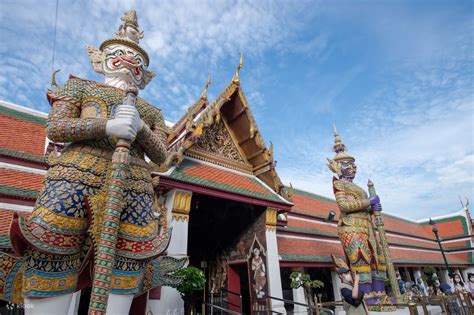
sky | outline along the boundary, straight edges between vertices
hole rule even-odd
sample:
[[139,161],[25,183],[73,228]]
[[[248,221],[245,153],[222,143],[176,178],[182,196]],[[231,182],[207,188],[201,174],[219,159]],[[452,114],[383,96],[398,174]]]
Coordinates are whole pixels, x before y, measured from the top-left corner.
[[365,188],[369,178],[373,181],[386,212],[414,220],[450,213],[462,209],[457,195],[474,200],[474,48],[473,1],[341,1],[223,1],[201,0],[191,1],[59,0],[54,65],[52,63],[56,0],[2,0],[0,4],[0,99],[46,112],[50,109],[45,97],[53,68],[62,70],[57,77],[58,83],[63,84],[70,74],[101,81],[102,77],[92,71],[85,49],[86,44],[97,47],[116,32],[124,10],[136,8],[139,24],[145,35],[140,44],[150,55],[150,69],[158,74],[140,95],[163,111],[166,121],[177,121],[188,107],[200,96],[209,72],[213,80],[208,94],[211,101],[219,95],[232,78],[241,50],[244,55],[244,67],[240,73],[241,84],[265,141],[273,143],[278,173],[285,184],[332,198],[332,175],[326,166],[326,158],[334,157],[332,127],[335,123],[349,153],[356,158],[358,173],[354,182]]

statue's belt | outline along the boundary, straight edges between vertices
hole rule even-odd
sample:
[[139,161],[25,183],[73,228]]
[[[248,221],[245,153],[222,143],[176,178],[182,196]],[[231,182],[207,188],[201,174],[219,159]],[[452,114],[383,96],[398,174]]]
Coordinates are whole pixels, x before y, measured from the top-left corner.
[[[83,145],[74,144],[67,147],[67,152],[78,152],[88,154],[109,160],[111,160],[114,152],[115,151]],[[137,157],[129,156],[129,164],[132,166],[136,166],[148,169],[150,169],[150,165],[143,159]]]

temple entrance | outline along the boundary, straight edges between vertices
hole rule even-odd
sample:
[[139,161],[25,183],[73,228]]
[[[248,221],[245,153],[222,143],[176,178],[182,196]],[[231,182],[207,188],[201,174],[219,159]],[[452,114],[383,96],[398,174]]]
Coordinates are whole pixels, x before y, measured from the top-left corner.
[[265,230],[265,223],[264,219],[265,207],[199,194],[193,194],[189,216],[188,235],[188,253],[191,266],[195,266],[205,270],[206,276],[206,293],[202,292],[202,300],[206,295],[206,302],[210,302],[210,294],[214,294],[214,299],[224,299],[224,305],[230,309],[240,311],[241,306],[243,312],[249,314],[251,306],[251,285],[249,279],[248,261],[251,256],[251,248],[255,242],[255,238],[264,238]]

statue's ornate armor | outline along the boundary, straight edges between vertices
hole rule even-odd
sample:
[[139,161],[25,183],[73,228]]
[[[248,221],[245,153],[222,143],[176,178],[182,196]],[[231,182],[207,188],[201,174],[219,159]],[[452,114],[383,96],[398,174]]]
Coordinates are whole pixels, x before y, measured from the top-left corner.
[[333,177],[333,188],[337,204],[338,204],[341,214],[338,224],[338,232],[345,254],[349,261],[351,271],[357,271],[360,275],[360,283],[371,283],[373,279],[384,280],[386,267],[384,258],[380,247],[375,236],[370,214],[370,207],[364,206],[363,200],[367,200],[368,196],[364,190],[355,184],[346,180]]
[[[104,213],[108,187],[108,176],[111,166],[111,158],[115,148],[116,139],[106,136],[105,128],[107,119],[113,118],[117,105],[122,103],[126,91],[95,82],[71,77],[57,94],[50,93],[48,97],[52,105],[46,128],[48,137],[53,141],[67,143],[59,158],[49,159],[50,167],[33,211],[28,221],[19,219],[17,230],[26,245],[24,255],[23,296],[28,297],[41,297],[61,295],[73,292],[77,289],[80,275],[89,278],[92,262],[87,265],[93,255],[90,251],[100,235],[101,219]],[[157,272],[149,272],[158,267],[155,258],[164,251],[169,241],[169,233],[158,233],[158,221],[154,216],[154,193],[149,167],[144,158],[145,153],[153,162],[162,163],[166,157],[166,139],[164,121],[161,113],[158,109],[141,99],[137,99],[136,107],[145,124],[130,147],[130,164],[125,187],[123,210],[121,215],[111,285],[112,294],[135,294],[157,284]]]

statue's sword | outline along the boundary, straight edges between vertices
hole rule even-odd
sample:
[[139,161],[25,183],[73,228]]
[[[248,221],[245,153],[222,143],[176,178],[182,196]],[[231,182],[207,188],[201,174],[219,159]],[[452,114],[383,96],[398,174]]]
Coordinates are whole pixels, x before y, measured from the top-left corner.
[[[123,139],[119,139],[112,157],[111,166],[111,171],[108,184],[108,190],[105,210],[100,228],[95,257],[94,266],[93,283],[89,308],[89,314],[106,314],[108,298],[110,291],[112,272],[115,260],[117,238],[124,194],[124,188],[129,166],[129,152],[132,141]],[[122,104],[135,106],[138,90],[135,86],[130,86],[127,90]]]
[[[401,293],[400,292],[390,252],[385,232],[384,224],[381,215],[381,211],[372,211],[375,218],[375,224],[379,233],[379,236],[383,254],[385,258],[387,270],[390,282],[391,287],[396,299],[396,303],[402,303]],[[376,195],[374,184],[369,179],[368,184],[369,197],[371,197]]]

